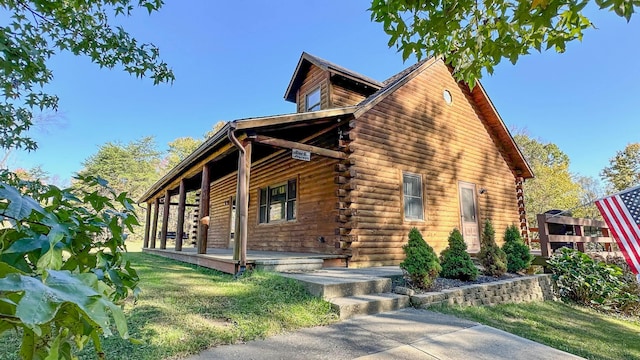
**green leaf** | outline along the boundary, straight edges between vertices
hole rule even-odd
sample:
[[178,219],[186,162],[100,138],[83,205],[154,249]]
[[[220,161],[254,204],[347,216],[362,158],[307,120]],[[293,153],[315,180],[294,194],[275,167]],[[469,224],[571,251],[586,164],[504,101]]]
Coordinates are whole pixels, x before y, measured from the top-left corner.
[[46,324],[54,319],[62,303],[69,303],[77,307],[83,317],[88,321],[99,326],[105,335],[110,335],[109,322],[110,314],[114,319],[118,330],[121,336],[128,337],[126,322],[121,309],[110,301],[102,296],[93,288],[99,284],[94,274],[83,274],[73,275],[67,271],[48,270],[43,275],[41,280],[36,278],[13,273],[4,278],[0,278],[0,291],[13,292],[25,292],[16,307],[16,314],[26,326],[37,334],[40,330],[38,326]]
[[8,254],[15,253],[22,254],[36,250],[45,248],[49,243],[48,237],[44,235],[40,235],[37,239],[31,238],[23,238],[16,241],[12,243],[10,247],[1,253]]
[[43,213],[44,209],[36,201],[29,197],[21,195],[19,191],[13,187],[5,183],[0,183],[0,199],[5,199],[9,201],[9,203],[6,209],[0,213],[0,216],[4,215],[12,218],[18,221],[20,221],[28,217],[32,211]]

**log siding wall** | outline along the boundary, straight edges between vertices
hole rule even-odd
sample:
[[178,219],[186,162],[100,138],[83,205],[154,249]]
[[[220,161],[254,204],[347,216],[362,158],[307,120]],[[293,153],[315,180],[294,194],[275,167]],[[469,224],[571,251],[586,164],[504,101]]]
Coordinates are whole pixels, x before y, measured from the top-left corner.
[[[335,175],[334,168],[337,160],[327,158],[312,154],[309,162],[292,159],[290,150],[251,167],[249,201],[248,250],[304,252],[329,254],[340,253],[340,250],[335,248],[333,240],[335,236],[335,219],[337,215],[335,188],[334,179]],[[235,195],[236,172],[215,181],[211,185],[211,217],[208,238],[209,247],[227,248],[230,229],[231,196]],[[285,183],[291,179],[297,179],[296,220],[264,224],[258,224],[259,188]],[[230,203],[225,205],[225,200]]]
[[[353,140],[349,146],[356,176],[357,190],[351,192],[355,202],[350,205],[357,213],[353,220],[358,226],[350,233],[356,237],[350,247],[353,256],[350,264],[356,267],[398,264],[404,257],[402,247],[411,228],[418,227],[425,239],[438,253],[446,247],[448,235],[452,229],[461,227],[458,188],[459,181],[476,184],[477,189],[487,189],[485,194],[477,194],[479,225],[480,232],[484,220],[490,218],[496,230],[496,240],[501,243],[507,225],[519,223],[519,217],[513,173],[489,133],[485,121],[466,88],[457,84],[444,64],[439,61],[402,86],[356,120],[349,137]],[[425,221],[407,221],[403,220],[402,175],[403,171],[422,175]],[[444,102],[443,93],[445,89],[451,92],[454,101],[450,106]]]
[[355,91],[348,89],[336,84],[331,84],[330,101],[330,107],[334,108],[350,106],[356,105],[362,101],[367,97]]
[[316,88],[320,87],[321,91],[321,108],[322,110],[330,108],[329,83],[329,74],[313,64],[310,68],[303,83],[297,91],[297,112],[306,112],[306,95]]

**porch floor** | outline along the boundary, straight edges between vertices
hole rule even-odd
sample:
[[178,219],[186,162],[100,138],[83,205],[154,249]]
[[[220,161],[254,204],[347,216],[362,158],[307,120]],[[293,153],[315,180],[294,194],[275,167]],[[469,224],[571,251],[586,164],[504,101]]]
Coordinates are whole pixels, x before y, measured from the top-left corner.
[[[349,255],[341,255],[291,252],[247,250],[247,267],[260,269],[280,271],[303,270],[315,270],[327,267],[347,267]],[[237,273],[239,266],[239,260],[233,260],[233,249],[208,248],[206,254],[198,254],[195,248],[185,248],[181,251],[176,251],[172,249],[142,248],[144,252],[213,269],[232,274]]]

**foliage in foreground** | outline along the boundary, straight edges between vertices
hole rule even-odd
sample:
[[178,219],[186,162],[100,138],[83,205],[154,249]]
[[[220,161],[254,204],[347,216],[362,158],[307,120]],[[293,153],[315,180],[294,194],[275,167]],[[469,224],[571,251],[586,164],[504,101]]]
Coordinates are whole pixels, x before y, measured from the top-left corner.
[[507,260],[507,269],[509,272],[516,273],[528,269],[531,265],[533,259],[528,246],[524,243],[519,230],[516,226],[512,224],[505,230],[504,243],[502,249],[505,252]]
[[20,355],[22,359],[73,359],[73,348],[82,348],[92,339],[97,352],[101,353],[99,335],[111,335],[114,323],[118,334],[124,338],[128,337],[127,325],[119,303],[137,289],[138,276],[121,254],[125,251],[126,229],[137,223],[132,203],[125,193],[116,194],[102,180],[90,177],[79,177],[78,181],[101,189],[100,193],[68,189],[61,190],[54,186],[47,186],[37,182],[22,181],[13,174],[4,172],[0,176],[0,204],[0,315],[0,333],[13,329],[20,329],[22,336]]
[[[338,320],[328,302],[309,295],[299,283],[272,273],[254,272],[238,280],[234,280],[232,275],[143,253],[128,252],[125,256],[136,268],[140,277],[141,292],[135,306],[129,300],[125,305],[125,314],[128,320],[130,336],[139,340],[140,344],[135,344],[114,336],[103,339],[103,349],[108,359],[151,360],[180,358],[200,352],[209,347],[248,341],[269,336],[299,328],[330,324]],[[20,345],[7,334],[0,338],[0,354],[10,354],[6,360],[17,360],[16,349]],[[96,359],[94,348],[87,347],[78,355],[83,359]]]
[[439,276],[452,279],[458,279],[464,281],[472,281],[476,279],[478,275],[478,270],[467,252],[467,247],[463,239],[462,235],[458,229],[454,229],[450,234],[448,240],[448,247],[441,253],[440,262],[442,269]]
[[429,287],[437,277],[441,269],[437,256],[432,247],[423,239],[422,235],[417,228],[412,228],[409,234],[409,239],[407,244],[403,245],[403,249],[406,257],[404,261],[400,264],[400,268],[404,270],[414,285],[424,289]]
[[543,344],[589,359],[597,360],[640,359],[640,344],[637,340],[637,335],[640,331],[640,321],[636,319],[622,319],[579,306],[555,301],[513,304],[503,304],[492,306],[450,307],[441,306],[429,308],[431,310],[446,313],[482,323]]
[[548,260],[548,264],[553,273],[556,291],[561,299],[606,312],[622,313],[628,315],[640,315],[639,296],[637,284],[634,277],[625,276],[624,272],[619,266],[592,259],[588,255],[572,249],[562,248],[561,253],[555,255]]
[[495,231],[491,222],[487,219],[484,225],[481,241],[481,249],[478,258],[483,266],[485,275],[500,277],[507,271],[507,260],[506,255],[502,249],[495,243]]
[[447,63],[453,67],[459,80],[463,80],[473,86],[484,69],[491,75],[495,66],[505,58],[515,65],[520,56],[528,54],[535,49],[539,52],[552,49],[560,53],[565,52],[567,42],[582,40],[584,30],[595,27],[585,15],[585,6],[595,3],[599,8],[609,10],[629,21],[632,15],[640,5],[637,1],[613,0],[535,0],[531,1],[507,0],[449,2],[441,1],[373,0],[371,6],[372,20],[380,23],[390,38],[388,45],[397,47],[405,60],[414,54],[418,59],[429,56],[445,56]]
[[0,103],[0,123],[2,127],[0,134],[0,148],[22,148],[33,151],[37,144],[26,134],[33,123],[32,110],[57,110],[58,96],[44,93],[45,86],[53,79],[53,72],[47,65],[48,59],[59,52],[68,51],[76,55],[84,55],[101,67],[112,68],[119,65],[127,72],[138,77],[150,76],[155,84],[173,81],[174,75],[165,62],[160,61],[158,48],[151,44],[140,44],[121,27],[111,25],[114,17],[131,15],[135,8],[141,8],[150,13],[162,7],[162,0],[109,0],[69,1],[26,0],[22,1],[0,1],[7,24],[0,27],[0,61],[3,70],[0,74],[3,99]]

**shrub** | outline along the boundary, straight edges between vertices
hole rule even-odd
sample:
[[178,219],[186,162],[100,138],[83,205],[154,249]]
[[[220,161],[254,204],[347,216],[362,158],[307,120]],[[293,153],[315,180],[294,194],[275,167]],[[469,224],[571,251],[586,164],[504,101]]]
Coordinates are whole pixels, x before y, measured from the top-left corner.
[[638,315],[638,302],[640,298],[637,292],[637,287],[633,288],[629,284],[624,272],[619,266],[592,259],[588,255],[572,249],[563,248],[560,253],[555,255],[547,261],[552,272],[555,283],[555,289],[561,300],[573,302],[607,312],[624,313],[628,315]]
[[465,281],[471,281],[476,279],[478,275],[478,270],[472,261],[469,255],[466,251],[467,247],[463,239],[462,235],[458,229],[454,229],[449,236],[448,241],[448,246],[441,254],[440,262],[442,267],[440,274],[443,277],[453,279],[459,279]]
[[531,266],[531,262],[533,258],[530,253],[529,247],[524,242],[521,237],[520,232],[514,224],[506,228],[503,247],[502,250],[506,253],[507,261],[507,271],[514,273],[527,269]]
[[505,273],[507,269],[507,260],[505,252],[495,243],[495,231],[490,221],[491,220],[486,220],[484,226],[481,242],[481,249],[478,257],[484,268],[484,273],[487,275],[499,277]]
[[416,286],[420,288],[428,288],[433,282],[440,272],[441,268],[438,258],[432,247],[427,244],[418,230],[414,227],[409,233],[409,239],[407,244],[402,247],[406,256],[405,260],[400,264],[400,268],[402,268],[408,276],[411,282]]

